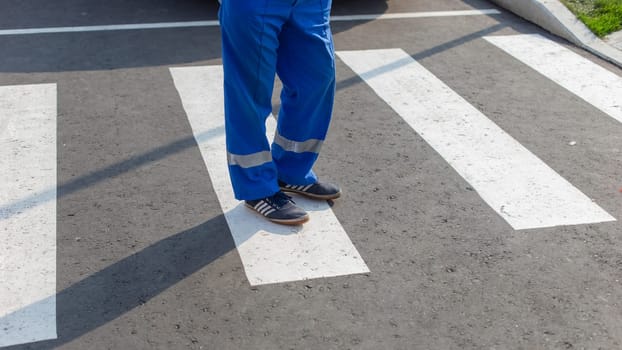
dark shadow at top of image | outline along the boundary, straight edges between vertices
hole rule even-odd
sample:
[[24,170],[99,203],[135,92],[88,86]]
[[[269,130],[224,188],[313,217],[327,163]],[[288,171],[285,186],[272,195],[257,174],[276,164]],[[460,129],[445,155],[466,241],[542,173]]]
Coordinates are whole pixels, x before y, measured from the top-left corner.
[[[0,35],[0,43],[3,53],[0,57],[0,72],[20,73],[83,71],[100,71],[143,67],[188,65],[213,60],[219,61],[221,56],[220,29],[216,24],[211,26],[149,29],[140,29],[12,35]],[[182,1],[164,0],[139,0],[130,2],[119,0],[108,1],[64,0],[60,2],[46,3],[34,0],[11,0],[0,5],[0,30],[7,29],[49,28],[83,26],[183,22],[194,21],[217,21],[218,4],[217,0],[186,0]],[[333,15],[384,13],[388,7],[386,0],[342,0],[333,2]],[[334,32],[343,31],[369,21],[353,21],[346,24],[342,23]]]

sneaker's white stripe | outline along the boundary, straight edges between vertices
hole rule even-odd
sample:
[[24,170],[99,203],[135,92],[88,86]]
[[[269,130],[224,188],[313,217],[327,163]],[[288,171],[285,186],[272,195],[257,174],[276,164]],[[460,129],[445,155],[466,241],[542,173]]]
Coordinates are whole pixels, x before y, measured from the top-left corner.
[[267,211],[267,212],[262,215],[267,216],[276,211],[275,209],[271,208]]
[[615,74],[570,50],[538,34],[526,34],[524,35],[500,36],[490,36],[485,39],[563,87],[622,123],[622,77]]
[[[198,143],[216,193],[230,228],[249,281],[251,285],[283,282],[368,272],[369,270],[332,211],[325,201],[314,201],[296,197],[296,204],[309,211],[310,221],[303,226],[295,227],[278,225],[254,214],[233,197],[227,168],[223,122],[223,78],[221,65],[209,67],[194,67],[172,68],[171,73]],[[274,119],[269,117],[268,132],[271,140],[275,129]],[[206,140],[200,138],[211,130],[218,130],[218,136]]]
[[255,208],[256,210],[260,212],[266,208],[269,207],[269,204],[263,201],[261,201]]
[[266,213],[269,212],[269,211],[274,209],[269,206],[262,208],[260,212],[261,214],[265,216],[269,214]]
[[302,191],[306,191],[314,185],[312,184],[310,184],[308,185],[303,188],[302,187]]
[[338,52],[339,57],[349,66],[450,164],[473,186],[485,201],[515,229],[521,229],[611,221],[615,219],[558,174],[422,66],[401,49]]
[[256,210],[258,212],[263,214],[263,210],[269,207],[265,203],[261,202],[263,203],[257,207]]
[[[56,215],[57,157],[56,134],[57,116],[57,93],[55,84],[8,86],[0,87],[0,209],[0,285],[0,347],[56,338]],[[21,203],[17,209],[15,203]],[[25,203],[23,198],[30,198]]]
[[264,208],[264,206],[260,206],[259,208],[256,208],[256,211],[260,213],[261,215],[262,213],[262,208]]

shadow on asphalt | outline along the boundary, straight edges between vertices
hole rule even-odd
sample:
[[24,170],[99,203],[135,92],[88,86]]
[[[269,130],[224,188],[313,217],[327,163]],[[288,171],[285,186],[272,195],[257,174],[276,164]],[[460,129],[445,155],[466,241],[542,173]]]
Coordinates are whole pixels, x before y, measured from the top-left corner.
[[229,252],[236,248],[224,216],[220,215],[202,224],[171,236],[152,245],[78,282],[57,294],[56,298],[57,308],[57,325],[58,339],[8,347],[2,349],[52,349],[67,343],[103,325],[144,304],[164,291]]
[[[471,33],[429,49],[409,55],[415,60],[419,61],[435,55],[444,51],[449,50],[473,40],[479,39],[483,36],[491,34],[500,30],[507,26],[504,24],[498,24],[479,31]],[[368,72],[366,75],[371,77],[382,74],[400,67],[411,62],[410,59],[404,62],[394,62],[388,65],[381,67],[373,72]],[[337,82],[336,86],[337,90],[341,90],[362,82],[362,79],[358,76],[354,76]]]
[[30,197],[23,198],[6,206],[0,206],[0,220],[5,220],[13,217],[24,211],[52,200],[59,199],[78,191],[95,185],[108,179],[116,177],[139,168],[147,164],[159,161],[169,156],[182,152],[188,148],[197,147],[197,141],[201,143],[218,136],[224,132],[224,126],[210,130],[196,136],[196,138],[192,135],[161,146],[144,153],[113,164],[102,169],[81,176],[69,182],[58,184],[57,189],[51,188]]
[[[93,71],[168,65],[179,65],[211,60],[220,58],[221,49],[219,27],[204,27],[63,33],[0,36],[0,45],[4,54],[0,56],[0,72],[32,73],[40,72]],[[36,28],[170,22],[217,20],[218,4],[216,0],[156,0],[138,0],[130,2],[119,0],[100,2],[81,0],[64,0],[61,7],[50,1],[42,6],[39,0],[10,0],[0,5],[0,12],[10,20],[0,25],[0,29]],[[372,13],[384,13],[388,7],[386,0],[341,0],[334,3],[333,14]],[[358,21],[339,26],[339,30],[346,30],[367,21]],[[24,13],[29,13],[27,23],[23,23]]]

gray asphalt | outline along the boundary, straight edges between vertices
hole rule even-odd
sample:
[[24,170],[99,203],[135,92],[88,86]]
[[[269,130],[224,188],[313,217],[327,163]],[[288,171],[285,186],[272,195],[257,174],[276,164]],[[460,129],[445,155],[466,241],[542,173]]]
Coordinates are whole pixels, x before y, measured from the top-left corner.
[[[345,194],[332,209],[371,270],[368,274],[250,287],[169,72],[172,66],[220,64],[219,28],[192,28],[11,36],[0,37],[0,85],[58,83],[58,238],[57,287],[58,339],[11,347],[6,349],[588,349],[622,349],[622,225],[618,222],[516,231],[497,215],[454,169],[344,64],[338,60],[338,88],[333,123],[316,169],[321,177],[340,183]],[[333,23],[336,50],[402,48],[503,129],[616,218],[622,218],[622,125],[480,38],[490,34],[547,33],[505,11],[502,15],[347,22]],[[60,0],[52,2],[5,0],[0,5],[0,29],[105,24],[165,22],[216,19],[217,2],[157,0],[113,1]],[[335,1],[333,15],[495,8],[486,1],[434,0],[383,1],[379,0]],[[572,46],[568,47],[622,77],[622,71]],[[571,140],[581,140],[576,147],[567,146]]]

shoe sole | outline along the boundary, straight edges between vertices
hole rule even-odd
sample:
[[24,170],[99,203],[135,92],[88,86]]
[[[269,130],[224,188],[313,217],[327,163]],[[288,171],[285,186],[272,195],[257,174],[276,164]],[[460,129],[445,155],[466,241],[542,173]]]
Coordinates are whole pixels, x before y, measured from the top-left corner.
[[286,192],[295,193],[312,199],[323,200],[330,200],[339,198],[341,195],[341,191],[338,192],[333,194],[323,195],[319,195],[306,192],[292,189],[283,187],[281,187],[281,191]]
[[255,210],[254,207],[250,206],[249,204],[245,204],[246,207],[250,209],[255,213],[263,218],[264,218],[272,222],[279,224],[293,226],[297,226],[307,222],[310,219],[308,214],[305,215],[301,217],[293,219],[276,219],[265,216]]

